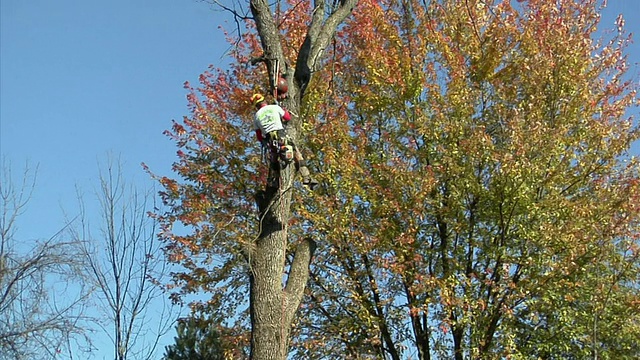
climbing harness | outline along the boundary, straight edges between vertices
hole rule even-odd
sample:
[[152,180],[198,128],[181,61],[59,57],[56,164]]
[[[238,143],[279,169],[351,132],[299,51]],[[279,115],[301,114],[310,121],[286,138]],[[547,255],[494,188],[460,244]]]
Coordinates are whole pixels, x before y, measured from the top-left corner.
[[269,173],[268,178],[270,184],[277,186],[282,182],[280,181],[275,182],[280,176],[280,172],[290,164],[294,159],[294,146],[289,142],[284,133],[284,131],[280,130],[269,133],[263,147],[263,154],[265,154],[264,158],[269,166]]
[[[302,185],[312,190],[319,184],[311,175],[302,156],[292,141],[285,134],[286,122],[283,122],[283,129],[267,134],[262,144],[262,156],[263,160],[268,166],[267,187],[278,187],[282,184],[280,172],[288,166],[291,162],[295,162],[296,170],[299,171],[303,178]],[[277,59],[269,59],[261,56],[260,61],[267,63],[267,67],[272,71],[268,75],[272,93],[275,104],[279,106],[279,101],[286,99],[288,91],[288,83],[285,75],[280,74],[281,62]],[[251,103],[255,106],[264,100],[264,96],[260,94],[254,94],[251,98]]]

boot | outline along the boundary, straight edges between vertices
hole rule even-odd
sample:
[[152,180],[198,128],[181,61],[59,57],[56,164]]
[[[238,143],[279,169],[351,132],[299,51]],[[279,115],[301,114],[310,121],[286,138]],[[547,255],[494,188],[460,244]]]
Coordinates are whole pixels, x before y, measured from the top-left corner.
[[309,169],[305,166],[300,166],[299,170],[302,176],[302,182],[303,186],[307,187],[311,190],[314,190],[319,184],[310,174]]

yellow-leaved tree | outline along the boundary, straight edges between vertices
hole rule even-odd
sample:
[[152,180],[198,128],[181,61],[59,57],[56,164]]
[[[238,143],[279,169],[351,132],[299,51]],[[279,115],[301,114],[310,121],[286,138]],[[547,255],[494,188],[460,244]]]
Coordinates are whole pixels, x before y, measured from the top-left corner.
[[[630,40],[620,19],[614,31],[596,33],[602,4],[598,0],[460,1],[362,0],[342,25],[335,16],[353,5],[346,2],[276,2],[275,16],[252,4],[253,19],[235,47],[230,71],[214,70],[201,76],[201,86],[189,94],[192,113],[169,132],[180,148],[175,166],[179,179],[162,178],[164,199],[172,210],[158,215],[170,257],[185,270],[175,274],[176,297],[201,290],[211,295],[197,309],[227,315],[237,339],[246,339],[254,359],[311,358],[526,359],[637,358],[640,354],[639,250],[640,188],[638,160],[626,153],[639,134],[629,113],[637,104],[637,83],[628,77],[625,50]],[[289,71],[290,97],[282,103],[296,115],[288,130],[307,152],[322,184],[317,193],[304,192],[287,170],[280,190],[256,202],[253,195],[264,193],[266,167],[251,134],[252,110],[247,98],[260,87],[269,90],[272,70],[246,66],[247,61],[260,57],[268,64],[274,53]],[[265,41],[264,19],[263,14],[277,25],[275,39]],[[334,26],[331,32],[317,32],[317,23]],[[269,342],[277,355],[257,352]],[[187,226],[182,235],[172,229],[177,222]]]

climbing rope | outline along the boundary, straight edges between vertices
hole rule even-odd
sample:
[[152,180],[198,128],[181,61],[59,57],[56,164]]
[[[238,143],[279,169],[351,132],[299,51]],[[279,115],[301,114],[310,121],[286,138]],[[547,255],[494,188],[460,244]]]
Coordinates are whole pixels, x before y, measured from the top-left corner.
[[[284,168],[280,159],[279,158],[279,153],[276,153],[278,164],[278,177],[279,195],[278,200],[280,203],[280,214],[284,215],[286,211],[284,199],[283,195],[284,191],[284,179],[282,175],[282,171]],[[285,330],[285,320],[286,302],[285,304],[286,295],[283,287],[281,295],[281,306],[280,345],[281,349],[284,353],[286,347]],[[280,70],[279,67],[279,60],[275,59],[272,81],[272,88],[275,104],[279,105],[278,96],[278,86]],[[283,221],[284,232],[283,241],[283,252],[284,262],[286,262],[287,242],[287,233],[288,225],[286,221]],[[276,23],[277,25],[280,11],[280,1],[278,1],[276,11]]]
[[279,60],[275,59],[274,69],[272,81],[273,93],[273,97],[276,104],[279,104],[278,99],[278,90],[279,70]]
[[[280,331],[281,341],[280,346],[284,352],[286,346],[285,333],[285,316],[286,306],[285,302],[286,294],[283,287],[281,298],[281,318]],[[280,168],[278,176],[279,176],[279,199],[281,207],[281,214],[285,214],[285,204],[283,200],[283,186],[284,184],[282,174],[282,164],[279,164]],[[283,221],[284,232],[283,249],[283,253],[284,261],[286,264],[287,238],[288,223]]]

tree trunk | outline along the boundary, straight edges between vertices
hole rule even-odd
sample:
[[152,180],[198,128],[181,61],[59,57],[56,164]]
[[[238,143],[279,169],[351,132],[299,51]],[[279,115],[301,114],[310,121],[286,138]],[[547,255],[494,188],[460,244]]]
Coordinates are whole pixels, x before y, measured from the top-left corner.
[[315,249],[315,242],[307,237],[297,244],[296,251],[286,279],[286,287],[282,282],[285,272],[285,264],[287,241],[286,220],[288,216],[291,196],[284,196],[286,189],[290,189],[292,180],[291,169],[283,172],[283,177],[288,176],[289,181],[283,181],[280,189],[273,189],[266,193],[264,198],[258,200],[261,212],[264,217],[261,234],[251,255],[250,292],[251,320],[252,324],[251,359],[286,359],[288,352],[289,337],[291,324],[302,298],[309,276],[309,265]]
[[[250,310],[252,327],[251,350],[251,358],[257,360],[283,360],[287,358],[290,329],[294,315],[300,305],[309,275],[309,266],[316,242],[309,238],[304,239],[297,244],[294,258],[284,285],[283,280],[286,273],[285,261],[288,243],[287,226],[290,215],[290,210],[294,172],[293,167],[289,166],[281,172],[280,185],[278,189],[267,189],[257,197],[262,222],[261,227],[262,231],[249,256],[251,269],[250,274]],[[342,0],[329,16],[325,18],[324,1],[317,1],[309,27],[306,39],[299,52],[295,70],[287,69],[279,33],[268,0],[250,0],[250,7],[261,42],[264,53],[263,58],[268,70],[270,87],[274,87],[275,70],[278,66],[284,73],[294,73],[293,77],[287,77],[289,90],[288,97],[282,104],[293,113],[298,114],[305,89],[313,72],[320,63],[317,59],[322,56],[337,27],[351,12],[358,0]],[[301,144],[299,119],[293,118],[287,130],[288,135],[297,144]]]

